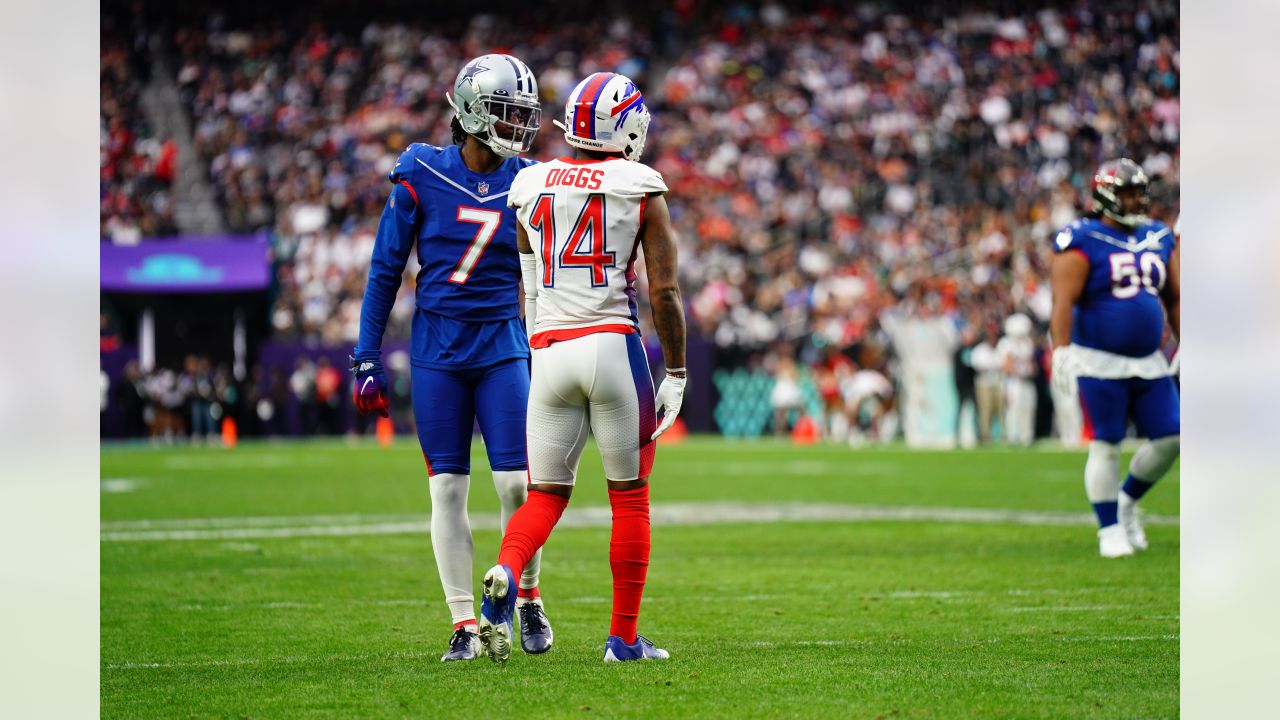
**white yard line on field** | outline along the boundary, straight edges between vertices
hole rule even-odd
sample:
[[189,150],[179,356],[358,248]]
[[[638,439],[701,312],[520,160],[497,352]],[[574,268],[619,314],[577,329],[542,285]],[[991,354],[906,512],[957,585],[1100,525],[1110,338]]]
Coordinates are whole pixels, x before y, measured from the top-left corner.
[[237,658],[167,662],[132,662],[108,663],[103,666],[106,670],[150,669],[174,669],[276,665],[311,664],[385,659],[390,660],[411,660],[438,657],[438,653],[408,652],[379,654],[358,654],[311,656],[283,656],[263,658]]
[[[904,590],[855,594],[849,597],[858,601],[896,601],[907,602],[938,600],[964,600],[990,607],[1001,602],[1001,598],[1082,596],[1098,594],[1098,591],[1082,588],[1065,591],[1056,587],[1036,590],[1017,590],[995,591],[971,590],[934,591]],[[322,610],[335,607],[356,605],[382,607],[412,606],[423,607],[434,603],[425,598],[385,598],[381,599],[345,599],[338,603],[283,601],[252,602],[231,604],[223,603],[186,603],[172,606],[172,610],[186,612],[219,612],[261,610]],[[1132,610],[1132,606],[1112,604],[1046,605],[994,608],[1001,612],[1016,613],[1045,611],[1074,612],[1088,612]],[[735,602],[801,602],[810,597],[804,591],[791,594],[747,594],[734,596]],[[650,604],[705,602],[723,599],[723,594],[681,594],[677,596],[658,595],[644,598]],[[555,600],[555,604],[586,605],[601,605],[611,603],[611,597],[601,595],[561,596]],[[1146,620],[1177,619],[1176,615],[1145,615]]]
[[1098,612],[1121,611],[1132,611],[1134,606],[1117,604],[1095,604],[1091,605],[1055,605],[1023,606],[1004,608],[1002,612],[1017,613],[1040,612]]
[[[434,652],[397,652],[393,653],[302,656],[281,656],[261,658],[234,658],[161,662],[128,662],[105,663],[102,668],[108,671],[150,669],[180,669],[338,663],[380,660],[415,660],[438,657]],[[849,638],[845,639],[808,640],[776,642],[772,641],[754,641],[727,643],[734,646],[760,649],[884,645],[939,644],[936,640],[928,639],[914,640],[903,638],[888,639]],[[1180,635],[1174,634],[1135,636],[1067,636],[1048,638],[994,638],[983,640],[958,639],[949,644],[955,645],[992,644],[1016,645],[1028,642],[1072,643],[1091,642],[1163,642],[1178,641]]]
[[[1065,636],[1048,638],[1042,637],[1025,638],[1021,637],[978,639],[974,640],[958,639],[949,644],[968,646],[976,644],[992,644],[1013,645],[1029,642],[1070,643],[1093,642],[1126,642],[1177,641],[1180,637],[1176,634],[1129,636]],[[899,638],[886,639],[851,638],[845,639],[783,641],[755,641],[731,643],[740,647],[759,648],[816,647],[831,646],[886,645],[933,645],[940,644],[938,640],[926,638],[919,639]]]
[[[1036,526],[1088,526],[1095,521],[1086,513],[977,508],[886,506],[813,503],[756,504],[725,502],[721,503],[663,503],[652,506],[651,518],[654,525],[705,525],[737,523],[897,521],[975,524],[1006,524]],[[297,516],[154,520],[102,522],[100,536],[101,542],[201,540],[229,540],[337,536],[359,536],[430,533],[430,517],[422,515],[315,515]],[[559,526],[601,528],[611,525],[611,510],[607,507],[587,507],[566,511]],[[499,526],[497,513],[481,513],[471,516],[472,528],[494,530]],[[1179,517],[1153,515],[1146,518],[1148,525],[1178,525]]]
[[138,480],[133,478],[103,478],[100,482],[100,489],[102,493],[122,493],[131,492],[136,489],[142,483]]

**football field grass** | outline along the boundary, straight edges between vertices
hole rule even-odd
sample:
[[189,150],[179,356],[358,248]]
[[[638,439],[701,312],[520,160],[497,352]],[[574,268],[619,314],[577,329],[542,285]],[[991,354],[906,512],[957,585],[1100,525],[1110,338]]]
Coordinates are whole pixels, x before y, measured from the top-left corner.
[[[440,663],[451,629],[426,531],[429,499],[421,453],[407,440],[385,450],[369,442],[242,443],[237,449],[104,446],[101,455],[101,711],[106,718],[478,718],[695,718],[1175,717],[1179,713],[1178,467],[1145,500],[1152,549],[1128,560],[1100,560],[1083,490],[1084,452],[987,450],[939,452],[692,440],[660,448],[652,481],[653,547],[639,630],[673,655],[670,661],[606,665],[600,662],[611,610],[607,499],[597,453],[588,447],[571,507],[545,549],[541,587],[557,640],[546,656],[515,654],[509,662]],[[475,585],[497,554],[496,501],[482,447],[476,443],[470,501],[476,548]]]

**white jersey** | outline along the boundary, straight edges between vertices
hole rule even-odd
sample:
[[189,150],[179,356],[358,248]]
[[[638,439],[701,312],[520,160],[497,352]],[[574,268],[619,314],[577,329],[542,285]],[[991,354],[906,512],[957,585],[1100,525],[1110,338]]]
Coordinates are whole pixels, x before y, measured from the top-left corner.
[[584,160],[562,158],[521,169],[512,184],[507,200],[527,234],[534,251],[539,282],[536,303],[536,322],[530,345],[545,348],[549,343],[597,332],[638,333],[634,264],[639,254],[639,236],[647,196],[668,191],[660,173],[645,165],[619,158]]
[[1010,368],[1006,375],[1009,379],[1021,380],[1031,380],[1035,374],[1035,345],[1029,338],[1005,336],[1001,338],[997,344],[996,353],[1000,359],[1003,368],[1008,360]]

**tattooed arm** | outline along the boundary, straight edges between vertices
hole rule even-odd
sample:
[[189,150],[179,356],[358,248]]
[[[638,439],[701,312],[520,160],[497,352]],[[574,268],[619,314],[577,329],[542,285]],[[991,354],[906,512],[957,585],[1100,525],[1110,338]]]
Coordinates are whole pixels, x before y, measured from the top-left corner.
[[682,299],[677,276],[677,255],[674,231],[665,197],[659,193],[649,196],[642,222],[644,226],[641,239],[646,266],[653,320],[663,352],[666,368],[681,369],[680,376],[685,366],[686,327]]

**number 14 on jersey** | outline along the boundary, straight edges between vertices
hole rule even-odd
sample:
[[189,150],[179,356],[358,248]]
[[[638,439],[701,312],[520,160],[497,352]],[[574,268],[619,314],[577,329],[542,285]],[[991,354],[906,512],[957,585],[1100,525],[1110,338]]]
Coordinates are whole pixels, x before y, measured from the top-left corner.
[[616,267],[616,253],[607,250],[605,197],[603,193],[592,193],[579,211],[577,219],[563,240],[557,235],[554,213],[554,193],[544,193],[539,196],[530,215],[529,224],[540,236],[541,255],[544,263],[542,282],[544,287],[555,287],[557,269],[589,269],[592,288],[608,286],[607,268]]

